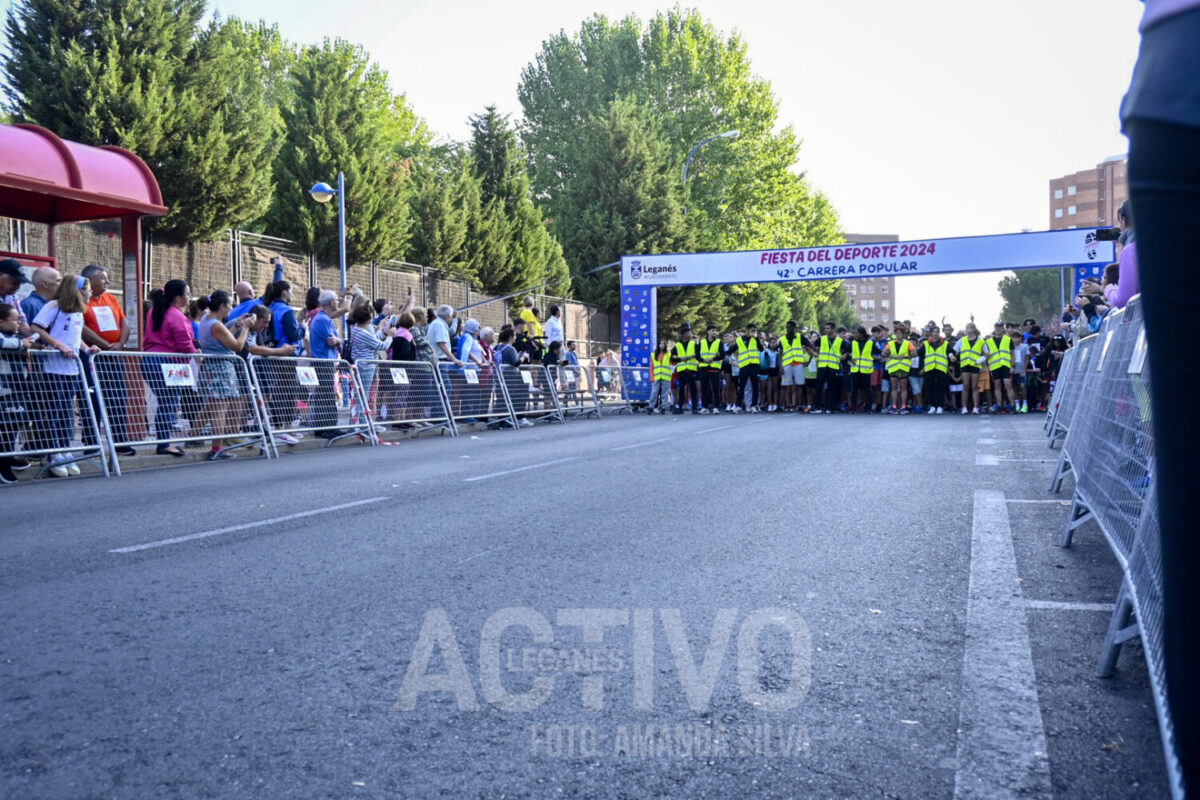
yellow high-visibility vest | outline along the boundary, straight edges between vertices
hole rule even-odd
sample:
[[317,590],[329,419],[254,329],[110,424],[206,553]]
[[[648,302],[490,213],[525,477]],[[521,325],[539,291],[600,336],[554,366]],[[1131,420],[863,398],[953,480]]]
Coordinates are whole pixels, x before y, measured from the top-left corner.
[[874,342],[869,339],[861,343],[857,340],[852,340],[852,351],[851,370],[852,374],[871,374],[874,370]]
[[737,346],[737,366],[741,369],[749,366],[753,366],[757,367],[760,363],[760,354],[758,342],[756,337],[750,338],[747,342],[744,337],[739,337],[736,342]]
[[931,347],[930,342],[926,341],[924,346],[925,366],[926,371],[939,371],[943,373],[947,373],[949,364],[947,351],[948,343],[944,339],[937,348]]
[[713,370],[719,370],[721,365],[721,339],[714,339],[710,342],[707,340],[701,340],[700,345],[700,364],[701,368]]
[[661,360],[654,354],[650,355],[653,367],[653,380],[657,381],[660,380],[670,381],[672,374],[672,366],[670,360],[670,353],[663,353]]
[[983,355],[984,341],[982,337],[976,339],[973,346],[969,338],[964,337],[960,340],[961,344],[960,365],[966,367],[980,367],[984,359]]
[[1001,339],[998,349],[994,342],[994,338],[990,338],[985,341],[985,347],[987,351],[987,358],[989,370],[997,370],[1005,367],[1012,368],[1012,351],[1011,338],[1005,334]]
[[839,369],[842,346],[842,339],[835,335],[831,340],[825,336],[820,337],[820,346],[818,358],[818,368]]
[[789,340],[786,334],[780,337],[780,342],[782,350],[782,364],[786,366],[807,364],[809,356],[804,347],[803,337],[799,333]]
[[906,340],[891,340],[885,351],[887,373],[892,374],[905,374],[910,371],[911,343]]
[[696,344],[695,340],[691,340],[685,345],[681,342],[675,344],[675,356],[677,360],[676,368],[680,372],[687,372],[697,370],[696,348]]

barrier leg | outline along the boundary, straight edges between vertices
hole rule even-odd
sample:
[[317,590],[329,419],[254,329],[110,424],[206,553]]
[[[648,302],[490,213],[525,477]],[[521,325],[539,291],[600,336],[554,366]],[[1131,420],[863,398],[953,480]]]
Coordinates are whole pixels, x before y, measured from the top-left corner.
[[1096,669],[1096,676],[1102,678],[1112,677],[1123,643],[1137,636],[1139,632],[1136,622],[1130,622],[1135,614],[1127,583],[1123,581],[1101,650]]
[[1067,524],[1059,542],[1060,547],[1067,547],[1071,545],[1074,531],[1093,518],[1093,513],[1080,499],[1078,493],[1073,496]]
[[1059,493],[1065,476],[1071,472],[1071,465],[1065,449],[1060,451],[1060,455],[1053,475],[1051,479],[1048,491],[1055,494]]

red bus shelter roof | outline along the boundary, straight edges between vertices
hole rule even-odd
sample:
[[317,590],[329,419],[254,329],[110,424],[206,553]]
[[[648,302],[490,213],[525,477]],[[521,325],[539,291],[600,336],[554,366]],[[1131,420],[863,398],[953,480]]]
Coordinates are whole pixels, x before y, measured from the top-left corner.
[[127,216],[161,216],[167,214],[156,179],[147,165],[133,152],[114,146],[94,147],[63,140],[47,129],[31,124],[0,125],[0,216],[53,224]]

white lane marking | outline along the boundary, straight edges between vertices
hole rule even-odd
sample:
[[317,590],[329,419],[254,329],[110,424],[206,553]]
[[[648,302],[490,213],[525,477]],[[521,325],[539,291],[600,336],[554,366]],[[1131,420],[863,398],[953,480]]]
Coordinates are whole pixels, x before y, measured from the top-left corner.
[[183,536],[160,540],[109,550],[110,553],[129,553],[222,535],[228,533],[251,529],[288,521],[375,503],[389,499],[384,497],[375,497],[282,516]]
[[997,456],[993,454],[977,454],[975,464],[981,466],[994,466],[999,465],[999,460]]
[[997,440],[993,438],[977,438],[977,444],[986,445],[995,445],[997,442]]
[[658,439],[617,447],[609,448],[610,451],[619,451],[647,446],[668,441],[673,437],[664,437]]
[[549,461],[487,474],[463,479],[463,482],[474,482],[516,473],[576,460],[580,457],[568,457]]
[[1021,591],[1004,493],[992,490],[975,490],[967,615],[954,798],[1052,798],[1046,741],[1029,641],[1026,604]]
[[496,546],[492,547],[468,557],[455,562],[456,565],[465,563],[474,559],[495,551],[501,548],[501,544]]
[[1048,610],[1083,611],[1112,612],[1115,607],[1113,603],[1098,603],[1032,600],[1027,602],[1030,609]]
[[1043,500],[1037,499],[1006,499],[1006,503],[1031,504],[1054,504],[1062,506],[1069,506],[1072,501],[1064,500],[1057,500],[1047,499]]
[[694,434],[702,434],[735,428],[740,426],[737,424],[731,424],[729,425],[721,426],[693,431]]

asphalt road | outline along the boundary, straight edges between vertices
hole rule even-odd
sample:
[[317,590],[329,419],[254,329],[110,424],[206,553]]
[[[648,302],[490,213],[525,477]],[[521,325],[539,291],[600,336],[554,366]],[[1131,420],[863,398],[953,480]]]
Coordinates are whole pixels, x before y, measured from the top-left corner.
[[1160,798],[1165,792],[1161,748],[1140,645],[1128,645],[1111,680],[1092,673],[1121,573],[1096,529],[1083,528],[1066,551],[1054,545],[1067,509],[1044,489],[1056,453],[1045,449],[1040,418],[722,416],[625,417],[368,448],[350,445],[281,458],[183,466],[102,479],[39,482],[0,491],[6,520],[0,539],[0,795],[7,797],[906,797]]

